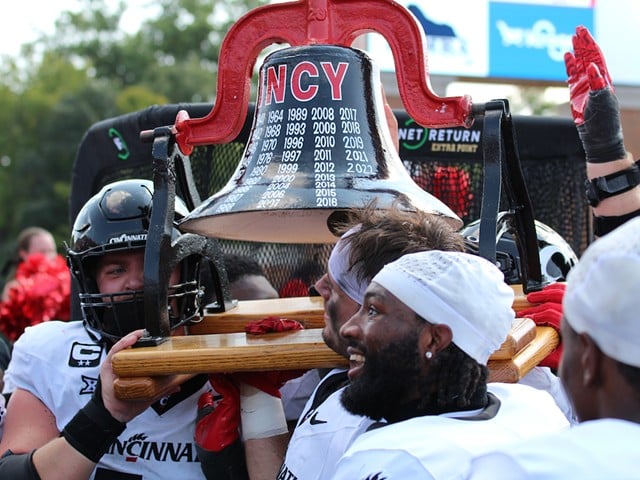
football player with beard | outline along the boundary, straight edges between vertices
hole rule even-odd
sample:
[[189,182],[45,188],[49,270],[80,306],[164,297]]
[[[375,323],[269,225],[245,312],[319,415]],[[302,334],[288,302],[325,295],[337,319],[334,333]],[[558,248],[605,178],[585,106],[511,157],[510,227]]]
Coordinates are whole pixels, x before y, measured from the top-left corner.
[[[377,210],[372,202],[364,210],[351,212],[350,217],[339,231],[343,232],[329,258],[327,272],[314,286],[325,301],[323,339],[329,347],[343,356],[348,357],[346,340],[339,335],[340,327],[359,309],[365,290],[371,279],[383,266],[406,253],[433,249],[463,251],[464,245],[462,237],[450,227],[446,221],[427,213],[404,210],[399,204],[389,211]],[[338,368],[326,373],[307,403],[292,435],[278,479],[316,479],[331,478],[336,462],[354,439],[371,425],[372,420],[365,416],[350,414],[340,403],[341,390],[348,384],[346,369]]]
[[350,365],[348,372],[349,384],[341,394],[342,405],[350,412],[379,422],[357,438],[339,461],[333,478],[346,480],[382,478],[454,478],[467,470],[472,457],[502,443],[568,428],[569,422],[548,393],[522,384],[487,384],[489,357],[506,339],[515,316],[513,309],[514,292],[504,281],[502,271],[485,259],[468,253],[431,250],[407,254],[383,267],[366,290],[363,303],[358,312],[340,328],[340,335],[347,340]]

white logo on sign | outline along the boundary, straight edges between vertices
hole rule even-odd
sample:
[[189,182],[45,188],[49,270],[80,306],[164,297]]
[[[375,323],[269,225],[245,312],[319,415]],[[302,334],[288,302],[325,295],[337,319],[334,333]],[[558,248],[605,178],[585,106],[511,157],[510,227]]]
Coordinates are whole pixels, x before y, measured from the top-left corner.
[[500,34],[503,46],[507,47],[511,47],[535,49],[545,49],[552,61],[562,62],[564,58],[564,52],[572,50],[571,34],[567,34],[557,33],[555,25],[549,20],[537,20],[530,29],[515,27],[511,27],[503,20],[497,20],[496,26]]

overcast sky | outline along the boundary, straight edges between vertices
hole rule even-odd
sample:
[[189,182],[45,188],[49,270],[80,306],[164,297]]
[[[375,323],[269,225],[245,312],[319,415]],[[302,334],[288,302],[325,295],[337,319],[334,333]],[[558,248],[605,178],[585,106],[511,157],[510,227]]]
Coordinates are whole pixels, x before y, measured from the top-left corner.
[[[76,11],[81,3],[77,0],[20,0],[11,2],[11,6],[3,9],[0,21],[0,54],[7,54],[14,55],[18,54],[20,46],[35,39],[43,33],[53,33],[55,23],[61,12],[67,10]],[[144,12],[143,6],[150,3],[150,0],[127,0],[127,10],[123,19],[123,28],[135,30]],[[116,8],[119,0],[106,0]]]

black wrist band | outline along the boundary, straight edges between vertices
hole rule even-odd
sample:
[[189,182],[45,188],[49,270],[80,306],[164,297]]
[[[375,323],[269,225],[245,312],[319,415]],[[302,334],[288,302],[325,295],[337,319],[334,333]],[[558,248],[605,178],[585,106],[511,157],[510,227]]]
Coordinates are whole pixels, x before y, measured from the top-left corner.
[[73,448],[96,464],[126,427],[126,423],[120,422],[113,418],[100,399],[94,394],[90,401],[69,421],[62,431],[62,435]]
[[600,237],[610,232],[627,221],[640,215],[640,209],[630,213],[618,216],[594,216],[593,220],[594,230],[594,236]]
[[640,159],[632,166],[628,168],[605,176],[597,177],[585,181],[585,185],[586,195],[590,205],[595,208],[602,200],[610,197],[621,194],[630,190],[640,184]]

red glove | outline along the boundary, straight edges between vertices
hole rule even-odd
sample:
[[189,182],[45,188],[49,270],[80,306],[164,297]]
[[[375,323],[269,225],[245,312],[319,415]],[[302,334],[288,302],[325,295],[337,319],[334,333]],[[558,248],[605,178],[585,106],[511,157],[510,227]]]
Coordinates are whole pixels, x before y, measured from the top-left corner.
[[[566,283],[554,283],[538,291],[527,294],[527,300],[531,303],[537,303],[538,305],[524,309],[518,312],[519,317],[532,319],[537,326],[550,326],[556,329],[560,334],[560,325],[563,314],[562,305],[562,300],[566,287]],[[562,352],[562,346],[561,341],[556,348],[544,359],[540,362],[539,366],[546,366],[557,372]]]
[[[555,282],[545,287],[541,290],[532,292],[527,295],[527,301],[532,304],[545,303],[557,304],[561,312],[562,302],[566,288],[566,283],[560,282]],[[525,311],[530,309],[526,309]]]
[[622,158],[626,156],[617,99],[614,95],[612,81],[606,65],[603,53],[587,29],[579,25],[573,38],[573,53],[567,52],[564,57],[570,92],[570,104],[573,117],[586,154],[587,162],[600,163]]
[[576,34],[572,37],[574,53],[566,52],[564,58],[570,92],[571,111],[575,122],[578,126],[584,122],[584,112],[588,99],[590,90],[599,90],[609,86],[613,90],[611,78],[606,65],[602,51],[585,27],[579,25],[576,29]]
[[237,387],[230,378],[222,374],[210,374],[209,380],[214,389],[223,397],[216,405],[212,392],[208,392],[201,395],[198,401],[198,412],[195,431],[196,444],[206,450],[219,452],[232,444],[239,439],[240,413],[240,395]]

